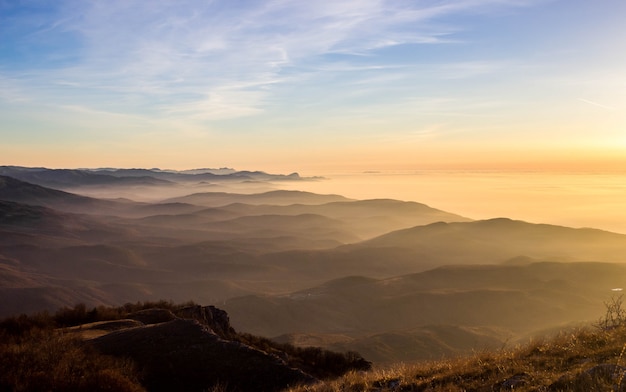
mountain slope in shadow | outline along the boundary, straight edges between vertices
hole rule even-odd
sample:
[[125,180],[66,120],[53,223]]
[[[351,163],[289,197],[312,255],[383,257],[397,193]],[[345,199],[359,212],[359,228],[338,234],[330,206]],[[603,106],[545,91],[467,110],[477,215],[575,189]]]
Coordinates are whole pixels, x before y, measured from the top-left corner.
[[274,391],[282,390],[285,386],[303,383],[312,383],[315,379],[299,370],[290,368],[283,360],[259,350],[234,341],[226,340],[217,335],[209,328],[192,319],[176,319],[166,322],[116,331],[92,340],[95,347],[105,354],[131,357],[144,371],[144,385],[151,391],[170,391],[174,390],[197,391],[204,391],[210,386],[224,384],[231,390],[251,391],[255,390]]
[[[432,358],[432,352],[449,353],[467,351],[473,339],[475,349],[494,346],[509,339],[528,335],[535,331],[575,322],[598,320],[603,310],[602,304],[611,296],[611,289],[622,285],[626,278],[626,266],[621,264],[579,262],[575,263],[539,262],[523,265],[446,266],[423,272],[381,280],[361,277],[342,278],[310,289],[281,296],[249,296],[228,300],[223,306],[230,314],[232,322],[239,329],[269,336],[289,335],[295,333],[317,336],[323,341],[325,335],[342,335],[354,339],[329,346],[362,350],[370,341],[369,357],[375,360],[394,361],[407,360],[407,352],[411,352],[411,359]],[[456,342],[443,332],[450,327],[465,328],[466,338]],[[487,330],[499,330],[498,334],[490,333],[496,340],[487,339]]]
[[79,195],[45,187],[23,181],[10,177],[0,175],[0,200],[47,207],[66,212],[81,213],[97,215],[115,215],[132,208],[139,204],[127,200],[123,201],[103,200]]

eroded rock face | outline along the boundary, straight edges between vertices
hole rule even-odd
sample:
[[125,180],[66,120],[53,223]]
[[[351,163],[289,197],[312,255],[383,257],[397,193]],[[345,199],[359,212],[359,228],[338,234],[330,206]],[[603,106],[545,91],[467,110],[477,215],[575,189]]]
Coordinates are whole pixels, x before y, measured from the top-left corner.
[[193,319],[204,325],[209,327],[218,335],[222,337],[228,337],[233,335],[235,331],[230,324],[230,321],[227,312],[213,306],[206,306],[194,305],[196,306],[191,306],[181,309],[177,313],[178,317],[185,319]]
[[196,319],[175,319],[168,322],[113,332],[92,341],[95,347],[104,354],[128,357],[134,360],[144,376],[143,384],[151,391],[205,391],[216,385],[227,386],[228,390],[249,391],[278,391],[291,385],[314,382],[314,378],[296,369],[290,368],[284,361],[277,357],[243,344],[223,339]]

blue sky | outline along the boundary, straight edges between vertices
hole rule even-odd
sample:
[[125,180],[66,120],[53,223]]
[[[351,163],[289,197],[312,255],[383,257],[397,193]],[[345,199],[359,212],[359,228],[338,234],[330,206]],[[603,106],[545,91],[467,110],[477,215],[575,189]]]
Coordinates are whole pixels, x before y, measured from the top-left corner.
[[621,0],[447,0],[274,1],[168,1],[0,0],[0,148],[1,164],[61,167],[109,166],[181,168],[219,166],[266,170],[401,169],[440,167],[514,167],[586,164],[603,160],[619,166],[626,151],[626,3]]

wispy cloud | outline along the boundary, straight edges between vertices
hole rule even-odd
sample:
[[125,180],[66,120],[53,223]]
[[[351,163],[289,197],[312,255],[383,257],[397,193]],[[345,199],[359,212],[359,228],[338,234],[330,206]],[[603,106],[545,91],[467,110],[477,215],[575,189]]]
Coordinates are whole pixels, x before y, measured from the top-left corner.
[[490,75],[496,72],[511,66],[513,65],[500,61],[487,61],[484,60],[480,61],[476,61],[462,62],[443,64],[439,66],[437,71],[442,78],[449,79],[461,79],[486,75]]
[[0,73],[0,101],[3,101],[11,103],[20,102],[24,102],[28,101],[27,94],[24,93],[18,82],[11,78],[5,77]]
[[[355,72],[397,66],[389,61],[378,63],[375,57],[367,62],[343,59],[343,64],[326,57],[334,55],[372,55],[383,49],[405,45],[427,44],[432,45],[456,42],[455,33],[464,27],[441,22],[447,16],[470,12],[483,12],[494,7],[516,7],[530,5],[532,1],[471,0],[403,2],[379,0],[327,1],[306,2],[279,0],[249,3],[225,1],[202,2],[189,0],[178,1],[158,0],[147,2],[135,0],[116,0],[101,2],[66,0],[49,14],[49,20],[41,20],[43,13],[38,15],[37,29],[31,32],[29,40],[71,36],[70,44],[54,47],[47,55],[62,55],[73,60],[45,70],[39,64],[38,73],[16,80],[30,86],[30,95],[45,100],[56,99],[61,105],[89,105],[104,111],[134,112],[148,116],[183,117],[196,122],[254,115],[263,112],[277,85],[305,80],[314,73],[342,72],[341,68]],[[475,62],[447,68],[450,78],[493,71],[494,64]],[[364,74],[362,80],[390,80],[399,77]],[[64,89],[60,94],[55,87]]]
[[610,106],[583,98],[579,98],[578,100],[587,104],[602,108],[608,110],[616,110],[614,107]]

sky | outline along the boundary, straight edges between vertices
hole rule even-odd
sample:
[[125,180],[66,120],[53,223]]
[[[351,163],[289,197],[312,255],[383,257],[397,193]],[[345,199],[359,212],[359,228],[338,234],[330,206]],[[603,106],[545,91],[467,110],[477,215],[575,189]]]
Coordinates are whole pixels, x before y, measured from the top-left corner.
[[180,169],[203,167],[233,167],[238,169],[310,173],[347,170],[497,169],[626,170],[626,3],[622,0],[357,0],[332,1],[154,0],[0,0],[0,164],[55,167],[154,167]]

